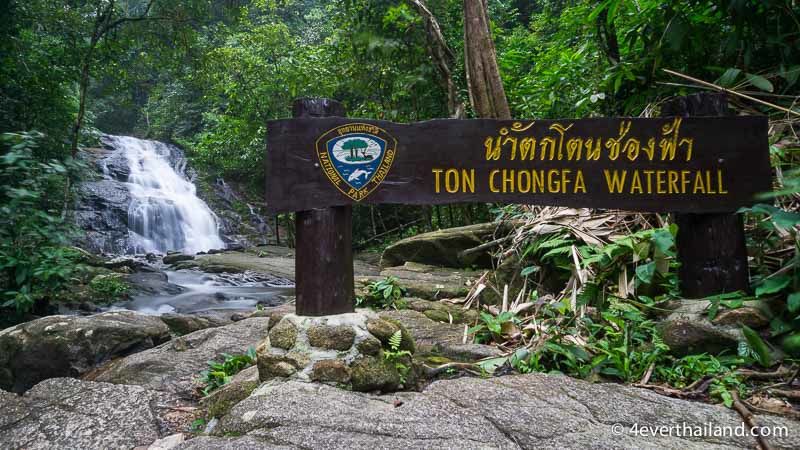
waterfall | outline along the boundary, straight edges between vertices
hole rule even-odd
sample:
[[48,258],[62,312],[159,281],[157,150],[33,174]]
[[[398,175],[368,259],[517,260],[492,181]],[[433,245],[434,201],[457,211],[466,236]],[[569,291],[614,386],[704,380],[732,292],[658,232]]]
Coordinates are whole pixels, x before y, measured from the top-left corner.
[[186,161],[180,149],[161,142],[140,139],[124,136],[105,136],[112,146],[123,154],[127,160],[129,172],[127,180],[127,186],[131,195],[131,201],[128,209],[129,251],[136,253],[179,251],[192,254],[225,246],[219,235],[217,218],[205,202],[196,196],[196,186],[185,177]]

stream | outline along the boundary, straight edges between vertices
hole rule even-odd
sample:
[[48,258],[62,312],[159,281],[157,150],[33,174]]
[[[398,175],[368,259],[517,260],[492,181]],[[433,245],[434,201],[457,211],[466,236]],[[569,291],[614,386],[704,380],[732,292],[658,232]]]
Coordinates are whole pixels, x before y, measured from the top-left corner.
[[155,294],[135,294],[130,300],[113,305],[110,309],[124,309],[157,315],[172,313],[192,314],[219,311],[252,310],[259,306],[277,306],[286,302],[286,297],[294,295],[294,285],[288,280],[261,274],[246,273],[242,274],[211,274],[193,270],[185,270],[171,271],[164,271],[168,280],[168,291]]

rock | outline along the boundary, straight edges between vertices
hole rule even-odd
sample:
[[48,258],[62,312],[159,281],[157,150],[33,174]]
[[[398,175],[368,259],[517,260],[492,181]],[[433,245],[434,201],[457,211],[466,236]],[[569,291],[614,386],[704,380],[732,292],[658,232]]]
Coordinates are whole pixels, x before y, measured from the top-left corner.
[[105,180],[87,181],[78,184],[76,196],[77,200],[74,215],[77,228],[84,230],[84,234],[77,244],[82,247],[94,253],[123,253],[127,247],[128,235],[128,206],[130,202],[130,194],[125,184],[117,181]]
[[315,381],[332,382],[345,384],[349,382],[351,378],[350,373],[350,369],[343,361],[337,360],[321,360],[314,363],[311,374],[311,380]]
[[444,229],[416,235],[399,241],[387,247],[383,252],[380,263],[381,267],[387,267],[400,266],[407,262],[412,262],[447,267],[474,267],[491,268],[492,261],[490,249],[465,255],[462,252],[479,246],[484,243],[505,235],[508,231],[507,227],[496,223],[484,223],[454,228]]
[[[380,339],[372,334],[369,330],[381,325],[394,333],[403,327],[381,319],[372,310],[359,310],[353,313],[317,317],[299,316],[288,313],[273,329],[269,337],[261,342],[257,349],[257,356],[260,380],[266,382],[278,378],[299,380],[303,382],[315,381],[340,385],[346,389],[363,390],[397,390],[400,386],[400,375],[394,361],[388,361],[384,356]],[[272,337],[276,330],[286,330],[292,329],[292,346],[272,344]],[[409,342],[408,346],[413,352],[413,339],[405,333]],[[406,355],[405,365],[411,368],[411,357]]]
[[229,324],[233,321],[220,315],[205,315],[185,314],[170,313],[159,316],[162,321],[169,327],[170,331],[180,336],[204,329],[222,326]]
[[165,393],[148,390],[141,387],[89,382],[66,378],[54,378],[39,383],[21,397],[0,391],[0,402],[3,412],[0,416],[0,448],[51,449],[100,449],[146,447],[155,441],[186,427],[191,420],[191,413],[183,412],[171,408],[185,406],[175,397]]
[[209,328],[220,327],[228,324],[232,322],[229,318],[222,315],[206,314],[180,314],[170,313],[159,316],[164,323],[168,326],[170,331],[180,336]]
[[333,326],[323,325],[317,325],[311,327],[307,330],[307,334],[310,345],[321,348],[343,351],[348,350],[353,344],[356,334],[352,327],[344,325]]
[[0,388],[16,392],[24,392],[43,379],[58,377],[76,377],[88,372],[104,361],[153,347],[169,339],[169,329],[159,318],[128,311],[113,311],[90,316],[49,316],[25,323],[0,331]]
[[365,355],[374,356],[378,355],[382,351],[382,346],[381,341],[374,337],[369,336],[360,341],[356,346],[359,352]]
[[365,392],[375,391],[388,392],[396,391],[401,386],[401,378],[398,370],[392,362],[380,357],[371,357],[367,356],[359,359],[350,367],[350,377],[353,390]]
[[208,417],[223,417],[234,405],[248,397],[259,384],[259,374],[257,366],[250,366],[232,377],[230,382],[213,392],[202,400],[201,404],[207,408],[208,413]]
[[715,354],[725,350],[736,350],[739,342],[743,340],[741,332],[736,326],[717,325],[709,321],[707,317],[708,301],[704,300],[682,300],[681,305],[658,324],[662,339],[670,348],[671,353],[680,356],[704,352]]
[[126,276],[126,280],[130,286],[132,295],[148,295],[152,296],[175,295],[182,293],[185,289],[180,286],[168,282],[168,277],[165,273],[156,271],[157,272],[137,272]]
[[470,362],[489,357],[501,356],[502,352],[495,347],[481,344],[463,344],[464,324],[452,324],[433,321],[420,312],[411,310],[394,310],[382,312],[380,316],[384,319],[392,319],[404,325],[410,335],[414,337],[417,352],[423,354],[439,354],[455,360]]
[[201,371],[207,368],[207,360],[220,360],[221,354],[244,354],[250,347],[254,347],[267,334],[269,318],[249,318],[228,325],[196,331],[154,348],[115,361],[101,368],[92,378],[97,381],[144,386],[149,389],[158,390],[173,393],[185,398],[195,398],[197,386],[195,380]]
[[170,265],[183,261],[189,261],[194,259],[196,257],[193,255],[177,253],[169,253],[162,258],[162,263]]
[[[490,378],[463,378],[433,382],[421,392],[403,392],[390,395],[376,395],[352,392],[325,385],[292,381],[266,383],[237,405],[222,419],[211,437],[186,442],[182,449],[262,449],[278,447],[343,449],[405,448],[410,449],[449,448],[469,449],[488,448],[546,448],[559,449],[668,448],[692,450],[711,448],[753,448],[756,444],[754,438],[738,436],[681,436],[674,432],[670,435],[635,436],[628,431],[633,423],[641,427],[702,427],[707,425],[736,427],[742,423],[738,414],[724,407],[670,398],[642,389],[613,384],[594,384],[558,375],[530,374]],[[787,434],[767,439],[776,448],[796,448],[800,422],[761,414],[754,419],[759,426],[785,426]],[[621,434],[616,434],[616,422],[623,427]]]
[[716,325],[730,325],[739,326],[744,325],[755,329],[759,329],[768,326],[771,320],[772,316],[767,310],[754,306],[745,305],[734,309],[725,309],[719,312],[712,322]]
[[432,300],[447,298],[462,298],[468,294],[472,280],[476,279],[482,274],[474,270],[445,268],[425,265],[408,261],[403,266],[387,268],[381,271],[379,277],[373,276],[357,276],[356,280],[360,285],[357,290],[362,293],[366,284],[389,277],[393,277],[397,279],[399,285],[406,290],[408,296]]
[[146,450],[172,450],[185,441],[185,435],[182,433],[177,433],[158,440],[151,444]]
[[376,318],[367,320],[367,330],[384,344],[388,344],[389,340],[400,328],[396,325],[380,318]]
[[287,350],[291,349],[295,343],[297,335],[297,329],[290,321],[281,321],[269,331],[270,344],[271,346]]

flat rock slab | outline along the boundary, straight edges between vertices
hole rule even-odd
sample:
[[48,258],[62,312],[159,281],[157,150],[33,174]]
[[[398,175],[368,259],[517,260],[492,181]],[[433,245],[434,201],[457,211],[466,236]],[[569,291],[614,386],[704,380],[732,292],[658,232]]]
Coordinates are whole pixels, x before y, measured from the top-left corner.
[[469,294],[471,281],[476,279],[483,273],[475,270],[438,267],[412,262],[408,262],[401,266],[391,267],[381,270],[379,276],[371,275],[356,275],[355,279],[358,291],[359,284],[363,285],[389,277],[396,277],[399,285],[407,291],[407,295],[430,300],[436,300],[446,298],[462,298]]
[[214,360],[221,361],[221,353],[244,354],[250,347],[254,347],[268,334],[269,317],[257,317],[243,320],[228,325],[197,331],[178,338],[154,348],[114,361],[93,374],[91,378],[96,381],[143,386],[149,389],[173,393],[185,398],[194,398],[197,385],[196,381],[201,371],[207,368],[207,361]]
[[418,351],[424,354],[439,354],[448,358],[461,361],[472,362],[483,358],[500,356],[502,352],[494,346],[478,344],[463,344],[464,324],[451,324],[432,320],[422,313],[414,310],[392,310],[381,312],[381,316],[397,320],[405,326],[414,338]]
[[181,405],[180,401],[170,394],[148,390],[141,387],[89,382],[68,378],[54,378],[39,383],[23,396],[0,391],[0,448],[33,450],[38,449],[129,449],[139,446],[147,446],[160,438],[173,433],[180,428],[184,428],[191,419],[190,414],[174,408]]
[[16,392],[23,392],[44,379],[58,377],[76,377],[88,372],[101,363],[112,358],[151,348],[169,339],[169,329],[159,318],[129,311],[114,311],[88,316],[69,316],[59,315],[45,317],[0,331],[0,388]]
[[[702,427],[706,424],[735,427],[741,424],[739,415],[724,407],[669,398],[645,390],[613,384],[594,384],[557,375],[530,374],[487,379],[471,378],[437,381],[421,392],[409,392],[383,396],[347,391],[328,386],[298,382],[269,382],[264,384],[223,418],[211,437],[194,439],[180,445],[181,450],[301,448],[353,449],[396,448],[424,449],[435,448],[504,448],[603,449],[632,448],[712,449],[755,448],[755,439],[748,437],[682,437],[673,432],[671,436],[637,436],[628,431],[633,423],[641,427],[676,426]],[[800,444],[800,423],[775,417],[758,416],[754,419],[761,426],[785,426],[789,437],[770,437],[769,442],[774,448],[797,448]],[[614,424],[621,424],[622,433],[615,433]]]
[[[214,273],[240,273],[249,271],[277,276],[292,280],[295,278],[295,265],[294,250],[284,247],[268,246],[270,247],[257,247],[249,251],[228,251],[220,253],[199,255],[193,260],[176,263],[175,268],[196,268],[205,272]],[[379,272],[378,266],[357,256],[354,260],[354,274],[361,276],[377,276]]]

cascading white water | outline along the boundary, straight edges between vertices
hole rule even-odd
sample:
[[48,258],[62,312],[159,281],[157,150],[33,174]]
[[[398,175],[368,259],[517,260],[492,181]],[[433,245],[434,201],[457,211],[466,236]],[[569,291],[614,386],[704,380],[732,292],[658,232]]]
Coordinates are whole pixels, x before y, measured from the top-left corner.
[[131,235],[130,244],[134,253],[178,251],[193,254],[225,246],[219,235],[217,218],[205,202],[197,197],[195,185],[185,178],[186,162],[180,151],[164,143],[124,136],[108,136],[115,147],[124,153],[129,165],[128,187],[131,195],[131,200],[128,212],[128,225]]

